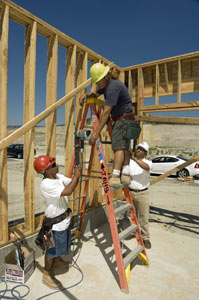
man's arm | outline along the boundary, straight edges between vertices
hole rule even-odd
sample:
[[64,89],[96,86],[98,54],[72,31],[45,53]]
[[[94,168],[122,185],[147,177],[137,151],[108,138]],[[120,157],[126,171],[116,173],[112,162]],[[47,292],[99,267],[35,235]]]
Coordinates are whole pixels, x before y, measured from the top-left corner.
[[65,186],[65,187],[62,192],[61,195],[62,196],[67,196],[71,195],[74,190],[76,187],[79,181],[79,179],[81,175],[81,167],[80,165],[76,168],[75,169],[74,175],[69,185]]
[[135,157],[130,158],[135,161],[140,167],[146,171],[150,171],[150,168],[148,164],[144,162],[143,161],[143,160],[135,158]]
[[90,144],[94,144],[99,136],[99,135],[101,131],[104,127],[108,120],[113,106],[104,106],[104,109],[100,117],[99,123],[97,128],[96,129],[96,130],[92,135],[90,142]]

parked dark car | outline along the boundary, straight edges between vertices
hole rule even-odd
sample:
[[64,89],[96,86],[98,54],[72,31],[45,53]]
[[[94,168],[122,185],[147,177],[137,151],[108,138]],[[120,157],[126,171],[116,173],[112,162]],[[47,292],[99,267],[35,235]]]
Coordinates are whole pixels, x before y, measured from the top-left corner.
[[[24,145],[22,144],[14,144],[10,145],[7,149],[7,156],[16,158],[21,159],[23,158],[23,151]],[[34,155],[36,155],[36,151],[34,148]]]

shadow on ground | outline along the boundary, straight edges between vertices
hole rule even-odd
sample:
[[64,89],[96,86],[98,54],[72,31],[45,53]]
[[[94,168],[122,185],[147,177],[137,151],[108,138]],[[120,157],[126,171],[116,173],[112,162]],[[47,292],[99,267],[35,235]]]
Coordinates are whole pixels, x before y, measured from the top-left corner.
[[172,229],[177,229],[183,231],[183,235],[186,231],[186,233],[190,233],[192,235],[199,235],[199,216],[180,212],[173,211],[165,209],[152,206],[150,206],[150,222],[153,222],[167,225],[168,229],[172,231]]

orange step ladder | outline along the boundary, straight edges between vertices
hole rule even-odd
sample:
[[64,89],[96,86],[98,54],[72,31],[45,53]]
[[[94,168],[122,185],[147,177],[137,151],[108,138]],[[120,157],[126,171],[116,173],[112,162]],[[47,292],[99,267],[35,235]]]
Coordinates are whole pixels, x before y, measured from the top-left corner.
[[[102,141],[101,142],[101,135],[96,142],[97,152],[99,159],[100,168],[101,172],[102,184],[104,191],[109,221],[117,266],[117,271],[119,278],[121,291],[129,294],[129,280],[131,263],[138,257],[144,265],[149,265],[148,260],[136,214],[128,186],[122,184],[117,187],[110,187],[107,168]],[[79,130],[84,129],[84,126],[89,107],[90,109],[91,115],[94,131],[95,131],[98,125],[99,116],[101,111],[101,107],[105,101],[94,98],[88,98],[84,110],[81,122],[80,123]],[[85,213],[87,197],[89,185],[89,180],[91,176],[91,169],[94,155],[95,145],[91,145],[91,149],[87,175],[84,189],[84,193],[80,212],[79,233],[81,233]],[[137,247],[129,252],[125,257],[123,257],[121,244],[130,234],[135,234],[137,242]],[[121,201],[119,207],[115,209],[113,203],[111,191],[118,188],[123,189],[126,201]],[[128,213],[131,221],[131,225],[119,233],[116,220],[117,217],[125,214]],[[73,168],[75,163],[75,149],[74,151],[72,161],[69,172],[69,177],[71,177]],[[111,129],[108,125],[108,130],[111,137]],[[96,109],[96,105],[100,105],[97,113]]]

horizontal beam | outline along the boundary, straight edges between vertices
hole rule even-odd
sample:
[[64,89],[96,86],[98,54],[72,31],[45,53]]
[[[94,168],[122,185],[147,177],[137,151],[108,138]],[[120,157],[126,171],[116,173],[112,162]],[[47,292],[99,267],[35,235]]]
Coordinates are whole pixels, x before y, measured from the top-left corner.
[[[47,23],[21,7],[17,5],[11,1],[4,0],[0,0],[0,8],[5,7],[5,5],[9,5],[9,18],[18,23],[24,26],[26,26],[35,22],[37,23],[37,32],[41,35],[47,38],[51,36],[56,35],[58,36],[58,44],[66,48],[75,45],[77,46],[77,51],[87,52],[88,54],[88,59],[92,61],[98,61],[100,60],[108,64],[110,63],[110,61],[98,54],[72,38]],[[115,65],[115,66],[118,70],[122,69],[120,67]]]
[[175,173],[189,165],[199,160],[199,156],[197,156],[193,158],[178,166],[174,168],[159,176],[151,181],[150,180],[150,185],[154,184],[173,174],[174,173]]
[[193,118],[175,117],[162,117],[144,116],[135,116],[136,120],[141,121],[151,122],[168,123],[185,124],[199,124],[199,118]]
[[191,101],[193,102],[189,102],[173,103],[167,104],[153,105],[147,106],[147,105],[140,107],[140,111],[145,112],[151,112],[174,111],[179,110],[177,111],[195,110],[199,110],[199,101]]
[[198,57],[199,59],[199,53],[197,50],[196,52],[192,52],[190,53],[177,56],[175,56],[168,58],[161,59],[149,62],[143,63],[144,64],[133,65],[128,67],[122,68],[122,71],[127,71],[136,69],[141,68],[152,66],[156,67],[155,66],[156,64],[160,64],[167,63],[175,61],[178,61],[178,59],[188,59],[193,58],[193,59]]

